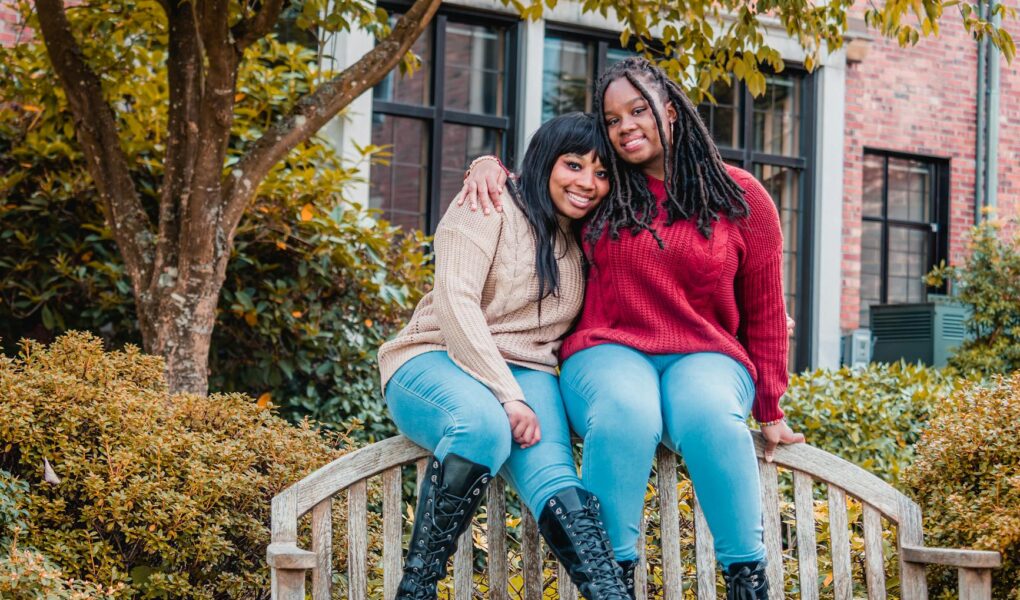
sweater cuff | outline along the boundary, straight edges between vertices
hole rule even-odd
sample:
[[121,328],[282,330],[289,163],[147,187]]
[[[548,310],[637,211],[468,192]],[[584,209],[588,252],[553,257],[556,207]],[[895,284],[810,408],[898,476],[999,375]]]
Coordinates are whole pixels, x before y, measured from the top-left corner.
[[782,419],[786,416],[779,405],[779,397],[769,397],[763,393],[756,396],[752,412],[754,418],[757,423],[767,423]]

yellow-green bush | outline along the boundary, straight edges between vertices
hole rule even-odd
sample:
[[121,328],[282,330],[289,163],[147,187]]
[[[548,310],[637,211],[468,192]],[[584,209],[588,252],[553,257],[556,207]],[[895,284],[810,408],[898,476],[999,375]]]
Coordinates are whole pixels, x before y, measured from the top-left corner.
[[[46,560],[23,554],[12,555],[27,581],[41,579],[50,561],[63,578],[123,587],[116,596],[144,598],[262,598],[268,595],[270,577],[263,558],[269,535],[270,497],[306,474],[343,453],[324,442],[319,433],[307,425],[295,428],[242,395],[169,396],[162,375],[162,361],[133,349],[104,353],[100,339],[76,332],[59,337],[49,348],[25,341],[17,358],[0,358],[0,441],[0,467],[30,486],[19,518],[27,526],[19,545],[39,552]],[[43,482],[43,460],[50,462],[61,482],[54,484]],[[3,573],[15,572],[10,559],[0,567]],[[345,560],[340,546],[336,560]]]
[[[1003,554],[1003,568],[993,574],[993,598],[1020,599],[1020,371],[1008,377],[997,377],[986,383],[974,385],[941,404],[917,448],[914,464],[907,470],[904,480],[921,506],[925,519],[926,541],[928,545],[996,550]],[[934,591],[948,594],[956,585],[952,573],[943,573]]]
[[862,369],[841,368],[837,370],[821,369],[793,376],[782,405],[792,427],[805,434],[809,443],[856,464],[896,485],[903,469],[913,460],[914,447],[927,425],[933,407],[945,402],[960,385],[959,381],[939,369],[900,362],[891,364],[873,363]]

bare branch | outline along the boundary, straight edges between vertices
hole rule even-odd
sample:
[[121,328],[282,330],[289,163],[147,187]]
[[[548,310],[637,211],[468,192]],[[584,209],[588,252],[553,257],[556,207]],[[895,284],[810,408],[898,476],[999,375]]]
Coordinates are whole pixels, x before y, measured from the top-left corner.
[[235,45],[239,53],[256,41],[270,33],[276,24],[282,11],[290,4],[289,0],[264,0],[263,5],[253,17],[243,19],[232,28]]
[[137,297],[141,295],[143,282],[147,281],[152,267],[153,238],[150,220],[144,211],[125,156],[121,147],[114,113],[111,107],[105,102],[99,78],[85,62],[81,49],[75,41],[65,12],[63,0],[35,0],[42,36],[55,71],[66,94],[75,124],[76,135],[85,155],[88,170],[99,193],[104,214],[122,254]]
[[226,183],[225,194],[227,205],[223,221],[231,238],[258,186],[273,166],[298,144],[308,139],[353,100],[382,80],[398,63],[426,28],[440,5],[441,0],[416,0],[409,10],[401,17],[388,37],[379,43],[354,64],[298,101],[291,113],[262,136],[236,166]]

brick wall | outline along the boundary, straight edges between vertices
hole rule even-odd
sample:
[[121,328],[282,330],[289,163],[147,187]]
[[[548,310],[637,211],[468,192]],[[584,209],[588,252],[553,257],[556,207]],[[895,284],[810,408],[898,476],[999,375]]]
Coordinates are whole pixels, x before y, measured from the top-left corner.
[[[20,23],[20,18],[16,10],[12,4],[5,0],[0,0],[0,45],[7,46],[12,45],[17,41],[19,33],[22,29]],[[21,38],[24,39],[24,33]]]
[[[871,42],[865,60],[850,65],[847,74],[842,276],[843,288],[841,326],[846,331],[858,326],[860,305],[862,170],[865,147],[950,159],[949,260],[959,263],[966,249],[966,234],[974,221],[975,174],[977,55],[976,44],[965,31],[953,11],[948,11],[940,39],[923,40],[914,48],[902,49],[894,42],[877,39]],[[1020,172],[1020,72],[1002,60],[999,174],[1000,180],[999,204],[1001,216],[1020,215],[1020,183],[1013,180]],[[1015,38],[1020,28],[1013,22],[1010,29]]]

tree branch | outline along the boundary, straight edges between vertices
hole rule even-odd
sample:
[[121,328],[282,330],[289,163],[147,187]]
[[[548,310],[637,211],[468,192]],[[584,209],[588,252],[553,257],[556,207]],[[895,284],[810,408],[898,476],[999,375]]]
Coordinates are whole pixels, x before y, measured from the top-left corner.
[[379,82],[395,67],[428,25],[442,0],[415,0],[414,4],[399,20],[390,35],[344,71],[298,101],[291,113],[268,131],[257,141],[236,166],[226,183],[225,194],[227,205],[223,221],[231,238],[258,186],[274,165],[296,146],[310,137],[352,101]]
[[137,298],[141,297],[143,282],[147,281],[152,269],[153,238],[150,221],[143,209],[137,190],[131,177],[127,159],[121,147],[115,116],[111,107],[105,102],[99,78],[86,63],[81,50],[75,40],[65,12],[63,0],[35,0],[42,36],[55,71],[66,94],[74,120],[77,138],[83,149],[88,170],[99,193],[102,209],[123,257]]
[[232,33],[235,40],[235,46],[239,54],[246,48],[272,31],[282,12],[289,4],[289,0],[264,0],[264,4],[253,17],[240,20],[232,29]]

